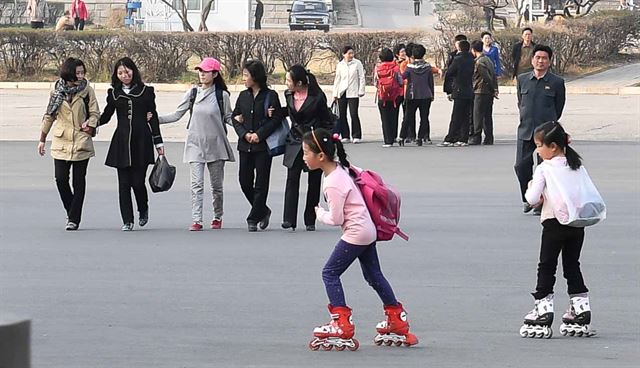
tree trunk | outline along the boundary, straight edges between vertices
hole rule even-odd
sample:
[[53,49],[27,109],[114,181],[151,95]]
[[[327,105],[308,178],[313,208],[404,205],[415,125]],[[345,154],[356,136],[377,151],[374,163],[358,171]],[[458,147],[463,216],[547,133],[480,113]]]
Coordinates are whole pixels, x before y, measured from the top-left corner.
[[207,19],[210,13],[214,0],[208,0],[201,13],[200,25],[199,26],[198,31],[203,32],[207,32],[208,28],[206,24]]

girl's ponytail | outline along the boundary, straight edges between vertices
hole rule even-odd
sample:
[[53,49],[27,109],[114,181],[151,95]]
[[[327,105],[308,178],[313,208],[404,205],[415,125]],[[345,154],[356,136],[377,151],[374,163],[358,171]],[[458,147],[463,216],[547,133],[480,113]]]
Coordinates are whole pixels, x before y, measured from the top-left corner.
[[578,170],[582,165],[582,159],[580,155],[573,149],[567,144],[565,148],[565,155],[567,162],[567,163],[572,170]]
[[336,153],[340,163],[343,167],[348,168],[350,167],[350,163],[347,159],[347,155],[342,142],[340,141],[339,137],[340,136],[336,137],[337,133],[333,136],[335,147],[336,145]]

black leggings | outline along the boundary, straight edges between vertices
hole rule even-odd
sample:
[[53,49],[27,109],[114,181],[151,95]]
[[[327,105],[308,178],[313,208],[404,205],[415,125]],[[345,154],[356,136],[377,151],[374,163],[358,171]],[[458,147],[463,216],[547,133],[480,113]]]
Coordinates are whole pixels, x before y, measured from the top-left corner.
[[[81,220],[82,208],[85,195],[86,181],[86,175],[89,159],[78,161],[67,161],[54,159],[54,168],[56,184],[62,201],[68,217],[68,221],[79,224]],[[69,184],[70,171],[73,166],[73,178],[72,182],[73,188],[73,192]]]
[[131,189],[134,192],[138,211],[143,213],[148,211],[148,197],[145,182],[147,166],[142,167],[133,167],[119,168],[117,169],[119,186],[119,200],[121,215],[123,223],[133,223],[134,219],[133,208],[131,196]]

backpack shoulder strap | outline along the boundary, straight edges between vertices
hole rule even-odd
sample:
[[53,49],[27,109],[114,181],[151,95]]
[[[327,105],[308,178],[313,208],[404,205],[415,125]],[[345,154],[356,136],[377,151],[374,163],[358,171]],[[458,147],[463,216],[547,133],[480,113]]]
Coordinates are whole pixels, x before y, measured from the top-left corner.
[[193,110],[193,108],[197,94],[197,87],[193,87],[190,92],[189,103],[189,110],[190,116],[186,128],[188,129],[190,125],[190,121],[192,116]]
[[215,93],[221,116],[221,120],[223,128],[224,128],[225,134],[227,133],[227,129],[225,121],[225,111],[224,107],[223,90],[219,88],[215,88]]

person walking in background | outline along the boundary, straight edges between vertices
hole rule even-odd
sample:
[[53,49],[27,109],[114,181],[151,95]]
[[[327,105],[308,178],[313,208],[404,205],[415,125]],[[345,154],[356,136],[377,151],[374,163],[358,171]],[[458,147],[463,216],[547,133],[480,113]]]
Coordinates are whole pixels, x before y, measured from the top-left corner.
[[[532,178],[534,162],[533,155],[536,149],[533,135],[536,128],[549,121],[558,121],[562,114],[566,99],[565,80],[549,71],[553,50],[548,46],[537,44],[533,50],[533,57],[531,61],[533,67],[533,71],[519,75],[517,79],[517,93],[520,121],[517,131],[517,140],[516,161],[514,166],[515,172],[519,182],[524,213],[530,212],[533,208],[526,199],[525,195],[529,182]],[[535,214],[540,214],[540,209],[536,208]]]
[[[407,105],[406,111],[407,115],[403,123],[415,130],[416,121],[415,115],[418,109],[420,110],[420,127],[417,136],[416,142],[419,147],[424,143],[431,144],[430,133],[429,112],[431,103],[434,99],[435,94],[434,87],[433,70],[430,64],[423,59],[426,52],[425,46],[417,45],[412,49],[412,61],[402,75],[402,78],[408,81],[405,97]],[[399,142],[403,145],[404,140],[401,138]],[[409,130],[403,126],[402,131]]]
[[381,118],[384,143],[382,147],[391,147],[396,139],[398,132],[398,126],[399,110],[403,101],[404,87],[404,83],[399,67],[395,61],[393,52],[389,48],[384,48],[379,55],[380,62],[376,67],[375,71],[377,92],[377,103]]
[[208,171],[212,194],[213,218],[210,227],[214,229],[222,229],[224,167],[226,161],[235,162],[232,148],[227,138],[227,131],[226,124],[232,126],[232,113],[230,97],[226,84],[220,72],[221,66],[219,61],[214,58],[206,57],[195,68],[198,72],[200,86],[192,88],[186,92],[175,112],[158,118],[160,124],[172,123],[181,119],[189,110],[190,118],[187,127],[188,131],[184,149],[183,162],[188,163],[190,168],[191,186],[192,224],[189,228],[190,232],[203,230],[203,198],[205,183],[205,166]]
[[514,44],[511,55],[512,59],[513,74],[513,78],[517,78],[519,74],[530,72],[534,69],[531,62],[533,55],[533,51],[536,45],[532,40],[532,34],[533,30],[529,26],[522,29],[522,41]]
[[[256,232],[259,226],[262,231],[268,227],[272,210],[266,204],[268,195],[272,160],[266,140],[275,130],[282,118],[281,108],[278,93],[268,88],[265,67],[259,60],[250,60],[245,63],[242,75],[246,89],[239,94],[233,113],[233,125],[238,136],[239,166],[239,180],[242,191],[250,205],[251,209],[246,219],[249,232]],[[267,113],[271,109],[275,110],[270,118]]]
[[[341,136],[344,143],[349,142],[351,137],[353,137],[352,143],[360,143],[362,136],[361,125],[358,112],[360,98],[365,96],[365,72],[362,63],[354,57],[354,50],[352,46],[345,46],[342,51],[343,55],[343,59],[337,64],[333,88],[333,97],[334,101],[338,101],[339,111],[339,115],[338,126],[335,128]],[[351,119],[352,128],[350,131],[347,119],[347,107],[348,107]]]
[[304,222],[307,231],[315,231],[315,223],[316,219],[315,208],[319,204],[322,170],[309,170],[302,158],[302,138],[304,134],[314,129],[322,128],[332,130],[334,123],[330,115],[325,94],[320,88],[314,75],[305,69],[302,65],[296,64],[289,69],[286,74],[287,91],[285,91],[286,107],[283,114],[291,119],[291,127],[284,157],[283,164],[287,167],[287,171],[282,228],[295,230],[297,226],[297,213],[301,172],[307,172],[308,178],[306,201],[304,212]]
[[467,40],[456,42],[460,51],[456,56],[451,65],[446,72],[444,84],[444,92],[447,93],[449,99],[454,101],[452,115],[448,133],[443,142],[437,145],[441,147],[462,146],[467,146],[471,122],[472,105],[474,96],[472,80],[473,80],[474,62],[474,58],[469,51],[471,46]]
[[414,14],[415,16],[419,16],[420,14],[420,7],[423,1],[424,0],[413,0],[414,10]]
[[[396,62],[399,68],[400,74],[402,75],[410,62],[410,51],[416,45],[413,43],[409,43],[405,46],[404,44],[399,44],[394,47],[394,54],[396,58]],[[406,118],[406,103],[405,98],[407,82],[406,80],[403,80],[403,94],[401,97],[401,104],[403,113],[403,117],[401,121],[399,119],[399,127],[406,125],[404,121]],[[414,131],[406,132],[403,143],[408,143],[414,141],[416,137],[416,133],[414,129]]]
[[481,38],[483,45],[483,52],[493,63],[496,77],[500,77],[502,74],[502,67],[501,65],[499,49],[495,46],[493,42],[492,35],[490,32],[482,32]]
[[[70,231],[77,230],[80,224],[86,185],[86,175],[89,159],[95,155],[92,136],[95,131],[100,114],[98,103],[93,89],[85,78],[85,65],[80,59],[69,58],[63,62],[60,71],[60,78],[56,83],[50,97],[46,112],[43,118],[41,132],[38,147],[38,153],[43,157],[45,153],[45,144],[48,133],[53,129],[54,135],[51,147],[51,155],[54,160],[55,179],[59,194],[67,215],[65,229]],[[72,191],[69,182],[71,168],[73,168]]]
[[255,22],[254,29],[257,30],[261,30],[261,21],[264,15],[264,5],[262,1],[263,0],[256,0],[255,18]]
[[479,145],[481,142],[483,129],[485,134],[484,145],[492,145],[494,141],[493,130],[492,110],[494,99],[498,97],[498,84],[493,63],[483,51],[483,42],[476,40],[471,43],[471,51],[475,59],[475,63],[473,75],[473,88],[474,92],[473,115],[473,130],[469,141],[469,145]]
[[26,9],[29,17],[30,25],[32,29],[42,29],[44,26],[44,17],[45,13],[46,1],[44,0],[28,0]]
[[[135,63],[128,56],[116,61],[111,79],[111,87],[107,92],[107,104],[99,120],[99,125],[107,124],[115,112],[117,117],[117,125],[112,137],[105,164],[117,169],[118,177],[120,211],[123,222],[122,231],[131,231],[134,227],[134,216],[131,195],[132,188],[135,195],[139,217],[139,226],[143,227],[148,223],[149,217],[148,197],[145,182],[148,165],[155,163],[154,146],[159,156],[165,154],[164,147],[160,131],[153,87],[145,85]],[[153,113],[149,121],[148,113]]]
[[74,20],[75,29],[80,31],[84,30],[85,23],[88,19],[88,11],[85,2],[82,0],[73,0],[71,7],[71,16]]

